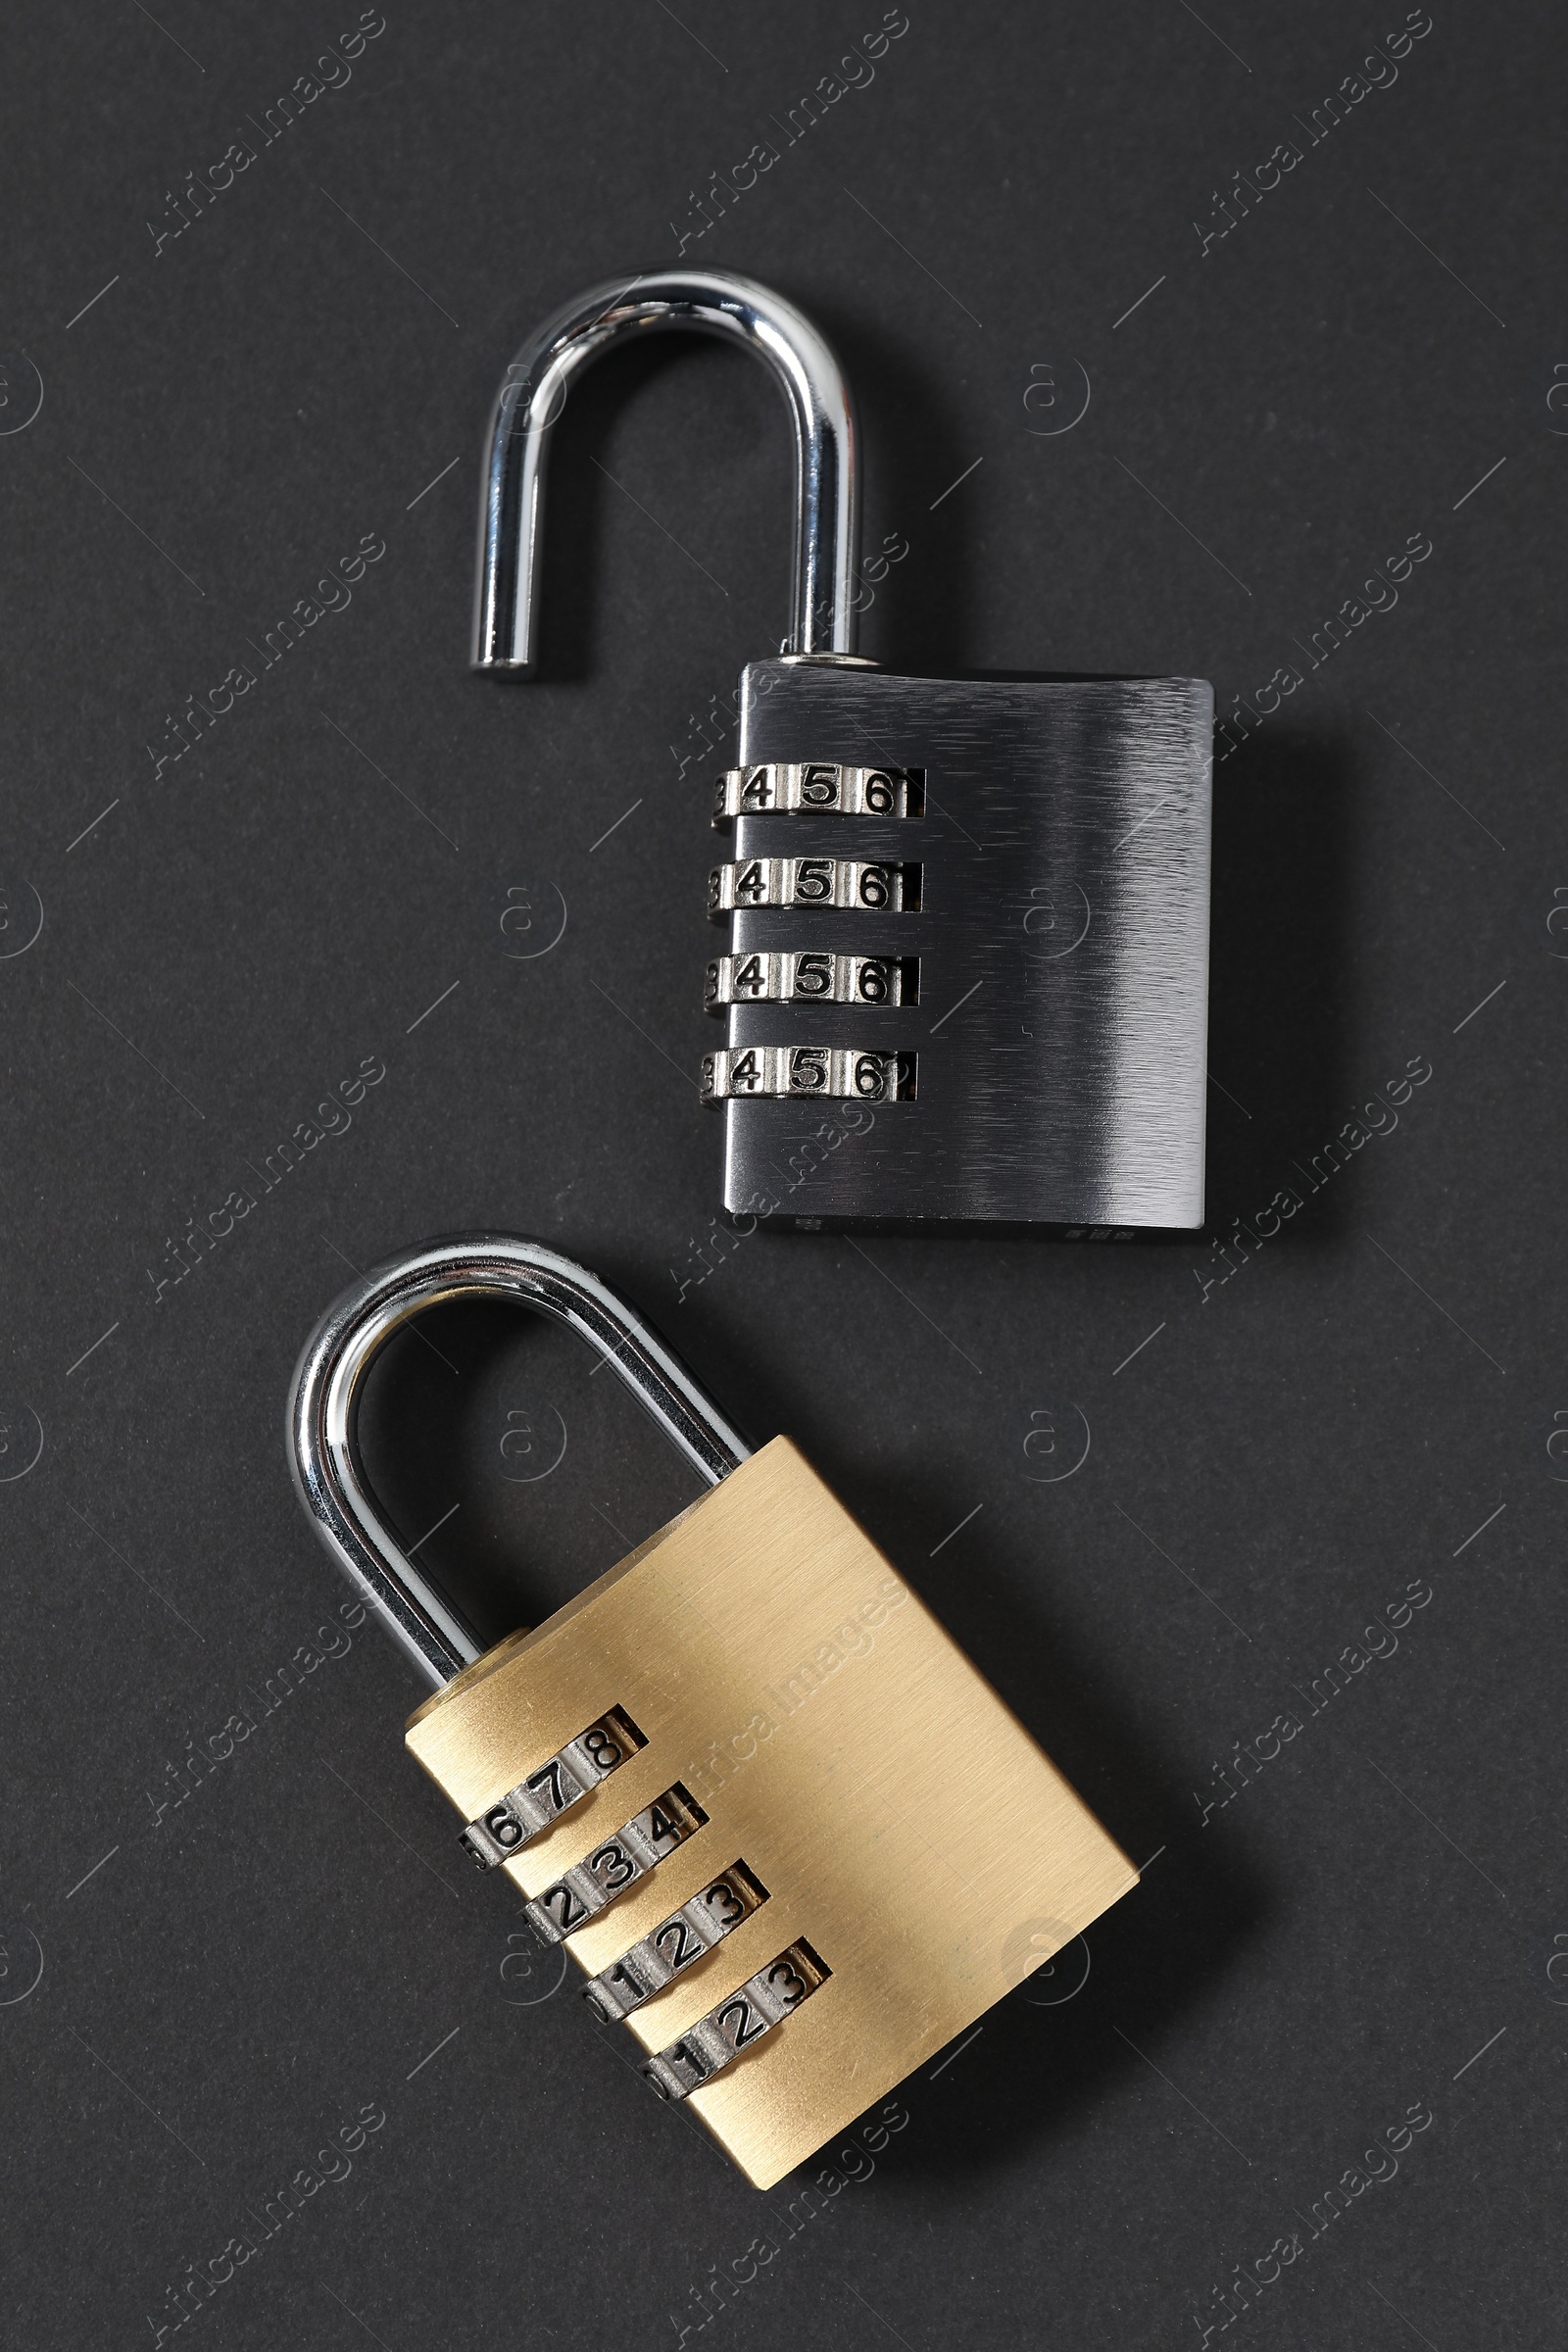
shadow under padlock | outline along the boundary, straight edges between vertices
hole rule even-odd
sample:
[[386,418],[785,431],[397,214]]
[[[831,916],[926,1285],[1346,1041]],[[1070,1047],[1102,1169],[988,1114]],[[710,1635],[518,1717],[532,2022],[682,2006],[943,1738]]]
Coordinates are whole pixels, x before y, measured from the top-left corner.
[[[1364,984],[1352,900],[1365,797],[1352,745],[1343,733],[1309,729],[1281,713],[1275,730],[1261,729],[1222,760],[1214,776],[1214,908],[1211,958],[1209,1181],[1212,1226],[1222,1236],[1238,1218],[1256,1246],[1255,1220],[1272,1221],[1293,1246],[1327,1241],[1352,1223],[1355,1185],[1340,1131],[1362,1108],[1351,1090],[1366,1057]],[[1424,1040],[1394,1041],[1391,1063],[1368,1073],[1372,1083],[1400,1076],[1408,1053]]]
[[676,327],[719,336],[762,359],[786,397],[796,439],[797,524],[790,629],[780,658],[748,663],[740,678],[738,764],[717,779],[714,824],[732,839],[710,879],[709,913],[728,934],[709,957],[703,999],[726,1036],[702,1061],[700,1095],[723,1116],[723,1207],[733,1219],[796,1230],[1034,1231],[1084,1239],[1192,1231],[1202,1223],[1213,690],[1200,679],[982,673],[897,675],[855,652],[864,579],[858,547],[858,428],[851,392],[834,353],[808,318],[769,289],[726,271],[667,270],[601,283],[547,320],[515,356],[492,414],[482,506],[473,662],[486,674],[520,679],[535,674],[545,478],[551,438],[573,381],[606,349]]
[[[754,1451],[670,1350],[604,1282],[539,1244],[485,1234],[432,1243],[363,1275],[329,1309],[304,1349],[290,1397],[289,1446],[301,1498],[329,1550],[435,1693],[410,1718],[408,1746],[457,1806],[470,1859],[510,1876],[540,1937],[570,1949],[598,2016],[636,2036],[653,2088],[690,2107],[755,2185],[769,2187],[982,2015],[1132,1886],[1139,1874],[943,1629],[785,1437]],[[367,1484],[357,1437],[358,1406],[373,1358],[422,1309],[485,1294],[527,1305],[586,1339],[710,1490],[540,1625],[485,1647],[462,1613],[407,1551]]]

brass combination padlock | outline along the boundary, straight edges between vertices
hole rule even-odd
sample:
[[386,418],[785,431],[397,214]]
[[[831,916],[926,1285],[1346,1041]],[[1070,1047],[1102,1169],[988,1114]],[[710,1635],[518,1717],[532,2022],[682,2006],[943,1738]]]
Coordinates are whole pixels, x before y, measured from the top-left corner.
[[[785,1437],[754,1453],[669,1349],[605,1283],[540,1245],[504,1235],[438,1241],[375,1268],[337,1299],[306,1345],[291,1393],[288,1435],[299,1494],[329,1550],[436,1691],[409,1720],[407,1745],[457,1806],[469,1857],[513,1881],[539,1935],[568,1945],[597,2015],[633,2033],[654,2090],[689,2106],[756,2186],[767,2188],[965,2029],[1135,1884],[1139,1874],[975,1669]],[[477,1293],[509,1297],[573,1328],[611,1364],[712,1490],[548,1620],[488,1649],[405,1553],[367,1492],[355,1440],[357,1405],[371,1359],[390,1335],[428,1305]]]
[[[737,764],[716,780],[713,822],[734,839],[709,884],[709,914],[730,928],[724,952],[709,958],[703,1001],[728,1032],[702,1063],[701,1095],[724,1115],[723,1207],[731,1214],[791,1228],[1043,1229],[1069,1237],[1201,1226],[1203,1210],[1213,689],[1181,677],[903,676],[858,656],[858,431],[850,389],[832,350],[808,318],[770,289],[729,272],[666,270],[597,285],[544,323],[511,366],[491,421],[482,506],[473,662],[489,674],[526,678],[535,664],[543,490],[550,435],[575,375],[612,342],[687,327],[737,342],[768,365],[790,405],[798,465],[792,624],[780,659],[748,663],[739,681]],[[804,1108],[817,1103],[834,1144],[808,1168],[794,1158]]]

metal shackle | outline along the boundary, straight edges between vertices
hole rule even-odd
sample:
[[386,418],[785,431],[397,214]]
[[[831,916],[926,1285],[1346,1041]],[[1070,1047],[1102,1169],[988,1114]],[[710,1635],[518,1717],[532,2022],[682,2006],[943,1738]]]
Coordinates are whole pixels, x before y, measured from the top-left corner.
[[854,601],[858,545],[857,423],[851,392],[835,354],[812,322],[775,291],[729,271],[663,270],[599,283],[553,315],[519,349],[499,393],[489,428],[483,483],[472,662],[480,670],[526,677],[536,662],[544,486],[550,438],[575,375],[610,345],[637,333],[687,328],[738,342],[767,364],[786,398],[793,421],[796,459],[796,537],[790,625],[783,652],[808,658],[855,656],[858,618]]
[[316,1325],[300,1356],[289,1394],[286,1442],[299,1497],[321,1540],[364,1600],[432,1687],[439,1690],[482,1654],[487,1646],[456,1608],[412,1561],[368,1493],[357,1441],[357,1414],[369,1366],[391,1336],[427,1307],[468,1296],[503,1296],[570,1327],[606,1360],[709,1486],[715,1486],[753,1450],[675,1354],[613,1289],[591,1272],[536,1242],[503,1234],[467,1234],[434,1240],[388,1258],[347,1287]]

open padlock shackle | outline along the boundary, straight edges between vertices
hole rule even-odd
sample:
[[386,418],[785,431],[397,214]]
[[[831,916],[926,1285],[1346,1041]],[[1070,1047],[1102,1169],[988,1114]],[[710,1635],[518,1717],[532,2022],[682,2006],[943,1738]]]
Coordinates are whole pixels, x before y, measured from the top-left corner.
[[474,668],[526,677],[535,664],[544,487],[550,437],[574,376],[610,345],[639,332],[688,328],[738,342],[769,366],[791,408],[796,452],[796,540],[790,626],[782,651],[803,657],[855,656],[858,618],[854,601],[858,553],[858,435],[852,395],[836,356],[812,322],[776,292],[729,271],[663,270],[601,282],[553,315],[518,351],[499,394],[489,429],[482,500],[473,654]]
[[432,1687],[439,1690],[482,1654],[487,1645],[407,1554],[401,1540],[381,1517],[368,1490],[357,1445],[357,1412],[370,1363],[395,1331],[431,1305],[477,1295],[506,1297],[570,1327],[607,1361],[709,1486],[714,1486],[749,1456],[752,1449],[679,1359],[612,1288],[587,1270],[538,1243],[502,1233],[445,1237],[385,1260],[349,1285],[323,1315],[304,1347],[290,1389],[286,1439],[299,1496],[325,1545],[367,1603]]

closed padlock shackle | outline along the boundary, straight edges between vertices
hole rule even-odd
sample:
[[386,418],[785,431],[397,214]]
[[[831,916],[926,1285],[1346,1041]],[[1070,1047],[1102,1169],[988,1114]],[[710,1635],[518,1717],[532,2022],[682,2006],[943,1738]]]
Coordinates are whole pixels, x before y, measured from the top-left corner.
[[357,1415],[369,1366],[387,1340],[415,1316],[441,1302],[479,1295],[509,1298],[571,1328],[606,1360],[710,1487],[716,1485],[750,1455],[751,1448],[678,1358],[614,1290],[586,1269],[536,1242],[500,1233],[445,1237],[386,1259],[349,1285],[320,1318],[302,1351],[290,1390],[286,1441],[300,1498],[323,1543],[363,1598],[433,1688],[440,1689],[482,1655],[486,1644],[416,1564],[378,1512],[367,1485],[357,1444]]
[[[290,1399],[288,1446],[306,1510],[355,1589],[435,1687],[407,1722],[405,1747],[452,1801],[468,1863],[506,1874],[541,1945],[566,1945],[596,2017],[640,2045],[640,2071],[660,2096],[689,2107],[757,2186],[767,2190],[947,2045],[1138,1882],[1137,1870],[799,1450],[782,1435],[753,1454],[684,1367],[606,1283],[537,1242],[482,1233],[436,1241],[398,1254],[356,1281],[321,1319],[302,1354]],[[376,1350],[425,1305],[471,1295],[504,1295],[571,1326],[620,1374],[710,1490],[542,1624],[480,1651],[472,1631],[411,1563],[369,1497],[355,1443],[355,1409]]]
[[791,410],[796,451],[796,540],[790,626],[783,653],[811,658],[855,656],[857,639],[856,573],[858,541],[857,427],[852,394],[836,356],[812,322],[783,297],[756,281],[729,271],[662,270],[599,283],[553,315],[519,349],[499,394],[490,424],[483,487],[472,666],[481,670],[526,677],[535,667],[544,484],[550,436],[575,375],[611,345],[634,333],[683,328],[724,337],[756,353],[773,371]]

